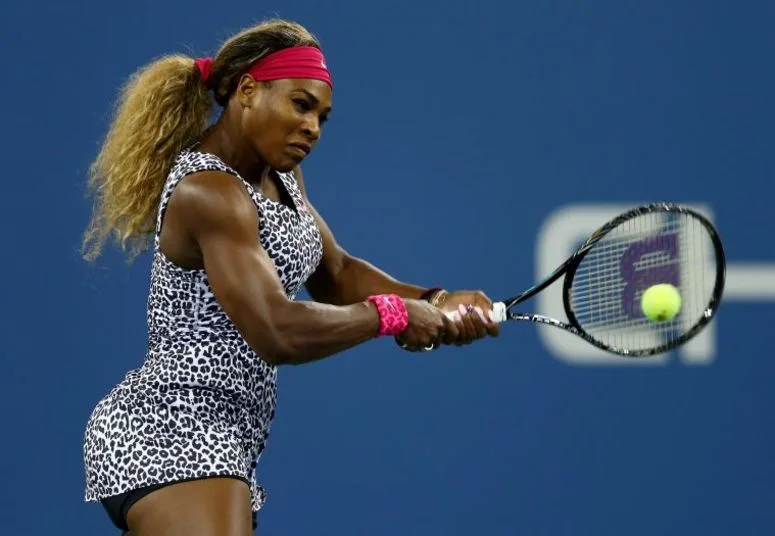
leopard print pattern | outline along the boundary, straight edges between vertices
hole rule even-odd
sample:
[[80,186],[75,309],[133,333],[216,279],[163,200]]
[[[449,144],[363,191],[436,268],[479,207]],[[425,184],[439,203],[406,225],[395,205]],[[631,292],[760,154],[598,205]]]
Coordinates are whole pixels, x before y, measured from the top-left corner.
[[402,334],[404,330],[408,327],[408,312],[405,304],[400,296],[393,294],[369,295],[368,300],[374,304],[377,309],[380,321],[379,329],[377,335],[380,336],[390,335],[395,336]]
[[275,412],[277,370],[254,353],[216,300],[204,269],[185,269],[172,263],[159,249],[159,235],[164,212],[176,185],[190,174],[207,170],[220,171],[234,175],[246,188],[260,213],[260,242],[271,258],[287,295],[291,300],[318,266],[322,256],[321,236],[311,213],[307,210],[293,173],[279,175],[296,209],[264,197],[216,156],[188,149],[178,156],[164,187],[157,218],[147,315],[149,340],[146,358],[140,367],[130,371],[95,407],[86,426],[84,444],[86,479],[85,501],[91,502],[146,486],[216,476],[232,476],[246,481],[251,488],[252,511],[257,512],[267,497],[264,489],[256,483],[256,468],[266,442]]

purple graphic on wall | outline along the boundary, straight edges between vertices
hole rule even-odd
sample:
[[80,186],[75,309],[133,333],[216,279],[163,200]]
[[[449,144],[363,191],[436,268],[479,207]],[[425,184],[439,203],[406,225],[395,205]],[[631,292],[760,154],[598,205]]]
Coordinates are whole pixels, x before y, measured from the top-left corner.
[[678,255],[678,237],[676,233],[667,233],[649,237],[636,242],[629,246],[622,256],[620,263],[620,274],[625,283],[621,296],[622,308],[626,316],[633,319],[644,317],[639,303],[638,298],[644,290],[653,285],[661,283],[668,283],[678,287],[680,276],[680,265]]

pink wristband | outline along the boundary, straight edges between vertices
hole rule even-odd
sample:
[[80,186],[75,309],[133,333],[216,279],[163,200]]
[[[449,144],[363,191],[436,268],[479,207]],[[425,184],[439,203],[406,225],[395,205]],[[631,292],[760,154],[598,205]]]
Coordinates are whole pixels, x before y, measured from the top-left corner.
[[386,336],[384,335],[396,336],[402,333],[408,326],[408,313],[405,305],[400,296],[394,294],[370,295],[367,300],[375,304],[380,318],[380,324],[377,336]]

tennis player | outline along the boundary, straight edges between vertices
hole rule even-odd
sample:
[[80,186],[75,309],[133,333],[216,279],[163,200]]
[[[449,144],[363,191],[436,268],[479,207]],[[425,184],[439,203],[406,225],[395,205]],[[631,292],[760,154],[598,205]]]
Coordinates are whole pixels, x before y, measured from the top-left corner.
[[[333,82],[318,41],[304,27],[289,21],[269,20],[228,39],[214,59],[167,55],[137,72],[125,87],[113,122],[91,171],[90,182],[96,199],[92,220],[84,236],[84,258],[94,260],[113,235],[131,258],[150,247],[153,254],[148,310],[149,345],[145,361],[99,401],[87,423],[84,444],[87,501],[100,501],[116,527],[135,536],[244,536],[252,533],[266,494],[256,481],[256,469],[275,411],[277,367],[321,359],[381,336],[392,336],[405,350],[428,350],[443,345],[459,345],[499,333],[486,314],[492,301],[480,291],[451,292],[399,282],[368,263],[345,252],[307,198],[299,165],[315,146],[331,108]],[[211,99],[224,110],[215,124],[207,127]],[[304,284],[314,301],[295,301],[295,296]]]

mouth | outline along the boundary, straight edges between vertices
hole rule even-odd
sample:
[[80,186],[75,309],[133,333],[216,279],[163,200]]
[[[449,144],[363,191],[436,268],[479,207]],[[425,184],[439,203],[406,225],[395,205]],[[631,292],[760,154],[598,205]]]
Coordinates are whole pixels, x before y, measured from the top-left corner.
[[312,147],[308,144],[300,142],[290,143],[289,147],[293,149],[302,156],[307,156],[311,151]]

